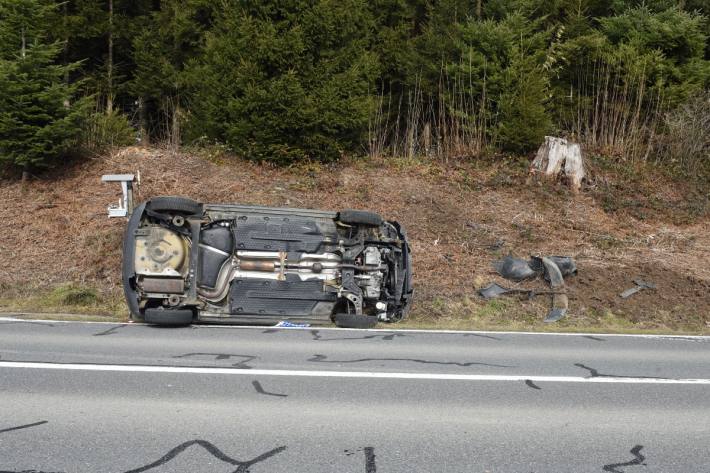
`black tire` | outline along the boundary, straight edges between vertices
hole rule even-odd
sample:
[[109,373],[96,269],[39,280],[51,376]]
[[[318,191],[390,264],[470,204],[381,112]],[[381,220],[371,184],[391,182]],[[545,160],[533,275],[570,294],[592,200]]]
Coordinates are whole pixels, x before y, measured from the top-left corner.
[[140,311],[139,302],[140,298],[136,290],[135,283],[134,258],[135,242],[134,232],[139,227],[141,219],[145,209],[145,203],[138,206],[134,211],[131,216],[125,230],[122,244],[123,248],[122,257],[122,284],[126,301],[129,311],[131,320],[135,322],[143,322],[144,318]]
[[340,211],[338,215],[338,220],[343,223],[348,224],[357,224],[371,226],[381,226],[384,220],[379,214],[372,212],[348,209]]
[[183,326],[191,324],[193,320],[193,311],[190,309],[173,309],[153,308],[145,309],[145,314],[144,318],[146,323],[164,326]]
[[334,318],[336,326],[343,328],[347,328],[366,329],[375,327],[378,321],[378,316],[359,315],[341,313],[335,314]]
[[148,202],[147,207],[151,210],[157,212],[165,212],[178,213],[190,215],[202,214],[202,204],[191,199],[182,197],[165,196],[163,197],[157,197],[153,198]]

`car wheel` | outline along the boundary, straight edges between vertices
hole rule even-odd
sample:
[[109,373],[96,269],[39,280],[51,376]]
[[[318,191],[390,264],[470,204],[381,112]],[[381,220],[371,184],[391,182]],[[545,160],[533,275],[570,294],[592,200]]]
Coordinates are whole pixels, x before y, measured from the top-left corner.
[[125,297],[131,320],[135,322],[143,322],[144,320],[139,305],[139,297],[135,283],[135,278],[134,259],[135,249],[134,232],[140,226],[141,220],[145,207],[145,202],[136,208],[130,218],[124,232],[122,247],[122,283]]
[[152,211],[159,212],[175,212],[193,215],[202,213],[202,206],[200,203],[188,198],[167,196],[168,197],[155,197],[149,201],[148,206]]
[[335,314],[334,318],[336,326],[343,328],[349,328],[366,329],[375,327],[378,321],[378,316],[359,315],[341,313]]
[[383,223],[383,219],[379,214],[372,212],[348,209],[340,211],[338,215],[338,220],[343,223],[350,224],[358,224],[372,226],[379,226]]
[[146,323],[164,326],[183,326],[191,324],[194,314],[192,309],[173,309],[153,308],[145,309],[145,314],[144,318]]

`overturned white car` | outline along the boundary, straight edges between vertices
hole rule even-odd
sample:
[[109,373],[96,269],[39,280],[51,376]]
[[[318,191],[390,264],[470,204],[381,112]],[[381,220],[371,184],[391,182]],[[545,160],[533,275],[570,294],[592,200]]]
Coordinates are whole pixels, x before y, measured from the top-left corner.
[[122,277],[127,302],[133,319],[164,325],[185,325],[194,321],[260,324],[273,324],[283,320],[295,323],[319,323],[331,321],[342,327],[373,327],[378,321],[394,322],[405,318],[412,300],[411,252],[403,229],[397,222],[385,220],[373,212],[349,210],[337,212],[224,204],[205,204],[181,197],[155,197],[133,209],[124,236]]

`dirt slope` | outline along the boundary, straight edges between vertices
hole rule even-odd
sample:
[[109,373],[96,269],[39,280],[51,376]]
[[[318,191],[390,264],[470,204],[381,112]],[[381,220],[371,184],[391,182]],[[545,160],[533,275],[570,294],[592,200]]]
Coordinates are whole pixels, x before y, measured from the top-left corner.
[[[197,200],[330,209],[353,208],[371,209],[405,224],[411,237],[415,261],[416,308],[413,318],[423,323],[456,322],[455,326],[537,328],[550,302],[541,296],[532,301],[509,299],[485,303],[476,296],[476,289],[492,280],[510,286],[491,272],[491,261],[510,253],[519,256],[554,254],[575,256],[579,269],[578,276],[569,278],[570,315],[561,327],[673,329],[698,332],[710,329],[710,220],[679,226],[659,220],[639,220],[627,214],[606,213],[588,191],[573,197],[556,186],[525,185],[525,167],[505,164],[483,166],[369,161],[342,164],[333,169],[312,165],[287,170],[233,160],[225,163],[188,154],[175,156],[157,149],[126,148],[110,156],[90,161],[46,179],[31,181],[23,195],[18,182],[0,181],[0,217],[6,229],[0,243],[0,289],[8,300],[45,291],[69,281],[98,290],[102,299],[120,300],[119,274],[121,234],[124,220],[106,218],[105,206],[118,198],[118,186],[101,184],[101,174],[141,170],[140,201],[155,195],[186,195]],[[617,295],[638,277],[656,283],[658,288],[623,300]],[[666,199],[674,199],[673,189],[660,189]],[[544,288],[542,280],[520,286]]]

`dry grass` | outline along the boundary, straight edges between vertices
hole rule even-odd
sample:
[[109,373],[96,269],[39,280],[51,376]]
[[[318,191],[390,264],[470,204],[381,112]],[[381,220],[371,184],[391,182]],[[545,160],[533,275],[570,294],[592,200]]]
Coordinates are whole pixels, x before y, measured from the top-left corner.
[[[140,201],[155,195],[184,195],[203,201],[331,209],[366,208],[402,222],[408,230],[414,252],[416,295],[412,324],[466,328],[539,328],[549,303],[541,297],[531,302],[508,299],[486,304],[476,296],[476,288],[490,281],[511,285],[492,274],[490,262],[503,255],[560,254],[575,256],[581,272],[568,281],[571,299],[569,319],[556,327],[564,329],[608,327],[612,330],[674,330],[699,333],[710,329],[710,222],[706,216],[684,224],[675,223],[656,212],[641,220],[623,208],[607,212],[593,189],[572,197],[563,188],[550,185],[524,186],[526,162],[501,160],[491,163],[441,165],[436,161],[361,160],[332,167],[308,164],[286,169],[240,161],[223,155],[206,160],[191,154],[174,155],[166,151],[132,147],[30,183],[24,195],[17,182],[0,181],[0,216],[10,230],[0,242],[4,267],[0,277],[0,310],[11,310],[11,300],[28,299],[21,310],[43,310],[47,307],[27,294],[50,294],[54,287],[69,283],[94,290],[103,311],[125,317],[125,309],[111,309],[120,298],[120,243],[124,221],[106,218],[105,206],[117,198],[118,188],[100,184],[100,174],[141,170]],[[654,281],[659,287],[622,301],[617,295],[638,277]],[[684,199],[676,188],[658,187],[659,200],[671,202]],[[67,312],[64,302],[52,306],[54,311]],[[525,285],[543,287],[542,280]]]
[[73,314],[77,316],[96,316],[101,320],[108,319],[127,319],[125,304],[120,293],[112,288],[97,289],[90,286],[84,286],[74,283],[64,283],[53,287],[24,285],[13,285],[5,284],[0,287],[0,312],[15,313],[41,314],[45,316],[60,315],[62,319],[68,314]]

